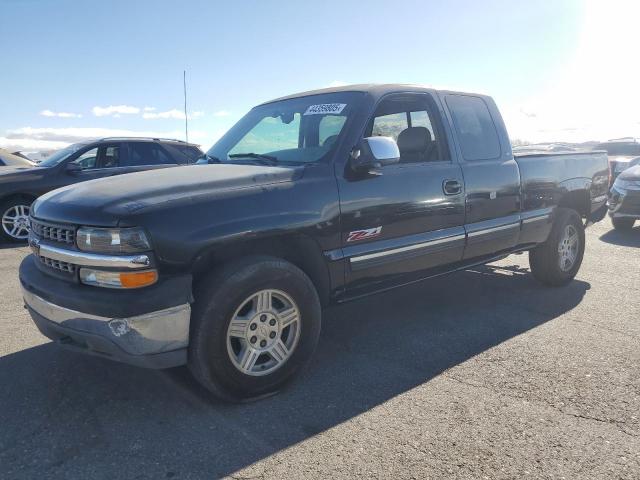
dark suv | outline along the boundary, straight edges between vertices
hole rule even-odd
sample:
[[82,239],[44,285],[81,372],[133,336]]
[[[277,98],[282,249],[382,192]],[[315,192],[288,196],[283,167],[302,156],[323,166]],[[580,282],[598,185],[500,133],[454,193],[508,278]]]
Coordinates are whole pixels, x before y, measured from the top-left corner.
[[0,215],[2,226],[0,230],[0,241],[23,242],[28,238],[30,205],[38,196],[58,188],[88,180],[139,171],[193,163],[203,154],[197,145],[190,144],[177,140],[153,138],[104,138],[99,140],[77,143],[57,152],[36,166],[5,166],[0,171]]

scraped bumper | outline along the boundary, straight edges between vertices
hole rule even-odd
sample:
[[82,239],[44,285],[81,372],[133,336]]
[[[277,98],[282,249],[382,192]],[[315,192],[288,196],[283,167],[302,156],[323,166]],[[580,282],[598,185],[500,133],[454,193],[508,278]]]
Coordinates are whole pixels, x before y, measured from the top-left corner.
[[[187,349],[189,341],[190,307],[190,279],[182,279],[167,286],[157,285],[147,291],[140,290],[135,293],[142,298],[137,303],[134,297],[128,297],[117,291],[79,285],[66,284],[35,269],[28,256],[21,266],[20,277],[24,302],[35,324],[44,335],[67,348],[102,357],[147,368],[167,368],[185,364],[187,360]],[[168,294],[167,287],[174,288],[178,285],[188,288],[188,292]]]

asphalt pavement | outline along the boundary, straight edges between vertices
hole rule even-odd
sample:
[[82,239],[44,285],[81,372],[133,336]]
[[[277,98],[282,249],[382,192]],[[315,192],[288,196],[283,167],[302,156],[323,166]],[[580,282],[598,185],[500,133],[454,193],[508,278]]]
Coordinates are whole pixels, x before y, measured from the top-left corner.
[[563,289],[539,286],[529,273],[527,254],[326,310],[321,341],[313,363],[301,379],[280,395],[249,405],[219,404],[192,381],[184,368],[152,372],[62,350],[40,335],[22,306],[16,270],[27,248],[0,248],[0,479],[210,479],[227,476],[238,479],[357,478],[475,478],[640,479],[640,226],[625,234],[613,230],[607,219],[588,229],[586,258],[576,280]]

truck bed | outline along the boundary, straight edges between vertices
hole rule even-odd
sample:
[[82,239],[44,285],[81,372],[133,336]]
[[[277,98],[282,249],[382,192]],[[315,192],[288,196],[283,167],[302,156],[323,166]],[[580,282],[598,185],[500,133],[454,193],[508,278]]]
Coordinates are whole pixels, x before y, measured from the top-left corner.
[[585,208],[585,217],[605,206],[608,187],[609,170],[606,152],[594,151],[585,152],[566,152],[514,154],[520,170],[521,176],[523,199],[523,211],[533,210],[556,204],[556,199],[561,197],[568,191],[585,189],[590,193],[589,198],[584,198]]

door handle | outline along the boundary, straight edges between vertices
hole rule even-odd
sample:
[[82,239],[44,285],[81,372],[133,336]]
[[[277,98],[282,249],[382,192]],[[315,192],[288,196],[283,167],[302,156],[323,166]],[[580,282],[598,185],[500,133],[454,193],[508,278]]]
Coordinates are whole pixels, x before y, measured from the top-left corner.
[[462,184],[457,180],[445,180],[443,183],[443,192],[447,195],[459,195],[462,191]]

